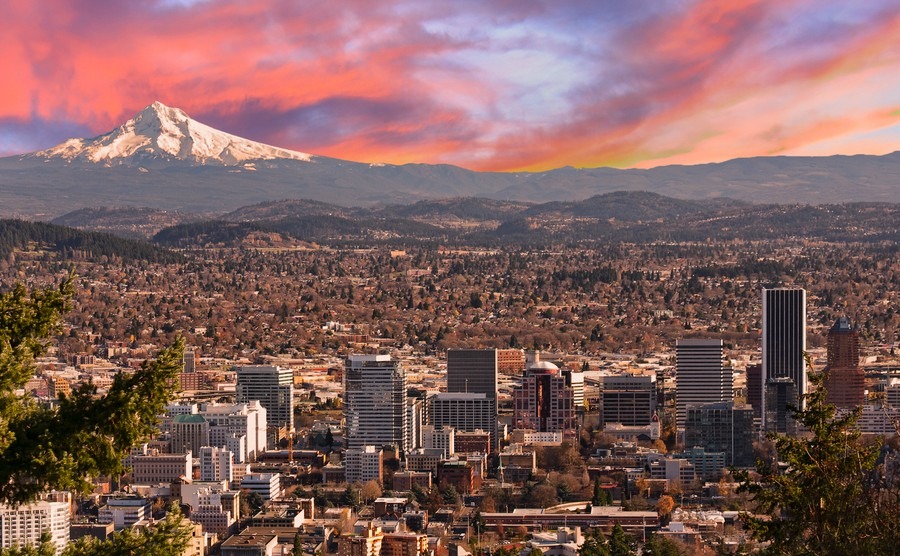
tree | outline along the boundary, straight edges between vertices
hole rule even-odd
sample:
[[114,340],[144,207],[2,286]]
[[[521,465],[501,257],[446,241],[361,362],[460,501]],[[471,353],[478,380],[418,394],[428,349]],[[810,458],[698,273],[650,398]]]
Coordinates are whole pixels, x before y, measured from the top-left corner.
[[109,540],[102,542],[92,537],[83,537],[63,550],[63,556],[118,556],[136,554],[144,556],[179,556],[183,554],[188,545],[191,533],[191,524],[185,521],[177,505],[173,503],[164,519],[143,530],[126,529],[115,534]]
[[682,543],[654,534],[650,538],[644,545],[640,556],[688,556],[693,553]]
[[599,528],[593,528],[588,534],[578,552],[578,556],[610,556],[610,552],[608,542],[602,533]]
[[881,443],[861,441],[856,422],[858,413],[837,415],[834,406],[827,404],[822,374],[810,372],[811,392],[805,396],[806,408],[793,410],[794,418],[812,435],[808,438],[796,438],[781,434],[771,435],[779,460],[786,465],[786,471],[780,471],[776,461],[761,461],[758,465],[759,480],[752,480],[748,472],[735,473],[741,484],[739,491],[749,492],[757,505],[757,511],[767,515],[765,519],[747,515],[743,516],[755,539],[770,542],[769,551],[778,554],[891,554],[895,549],[900,533],[898,517],[898,483],[888,484],[877,466]]
[[609,541],[609,552],[610,556],[634,556],[636,553],[634,539],[626,533],[619,523],[615,523]]
[[656,506],[657,512],[662,523],[667,523],[675,507],[675,501],[670,495],[664,495],[659,498]]
[[611,498],[609,494],[601,485],[600,478],[596,477],[594,483],[592,500],[591,502],[592,506],[605,506],[611,504]]
[[118,373],[106,396],[97,397],[96,387],[86,383],[67,396],[62,396],[57,408],[40,407],[32,398],[18,396],[16,392],[33,376],[33,360],[44,352],[46,339],[59,329],[60,314],[69,309],[74,287],[71,276],[56,289],[36,290],[29,293],[20,284],[0,296],[0,500],[15,504],[28,502],[49,489],[85,491],[91,487],[89,479],[102,474],[117,474],[123,472],[123,459],[129,449],[156,431],[157,416],[162,412],[172,393],[172,385],[181,369],[183,340],[177,340],[173,346],[160,352],[156,360],[145,364],[133,374]]
[[383,491],[379,483],[375,480],[371,480],[360,486],[360,493],[364,502],[367,504],[373,500],[381,496]]

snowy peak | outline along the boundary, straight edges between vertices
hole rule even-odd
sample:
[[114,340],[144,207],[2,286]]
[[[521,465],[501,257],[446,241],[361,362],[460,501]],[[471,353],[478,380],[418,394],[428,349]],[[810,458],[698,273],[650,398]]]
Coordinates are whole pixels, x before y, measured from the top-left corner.
[[153,160],[178,160],[200,165],[222,165],[226,166],[249,165],[254,161],[282,159],[310,161],[314,158],[310,154],[283,149],[255,142],[214,129],[192,119],[182,110],[168,106],[156,101],[115,130],[92,139],[71,139],[49,149],[35,153],[36,157],[96,163],[111,165],[136,165]]

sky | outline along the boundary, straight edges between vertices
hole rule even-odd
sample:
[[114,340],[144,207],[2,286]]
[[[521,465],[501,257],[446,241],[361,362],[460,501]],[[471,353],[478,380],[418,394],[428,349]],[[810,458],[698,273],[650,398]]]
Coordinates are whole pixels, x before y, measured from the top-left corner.
[[334,0],[313,2],[305,0],[1,0],[0,157],[48,148],[72,137],[92,137],[110,131],[156,100],[183,109],[194,119],[230,133],[280,147],[361,162],[399,163],[449,163],[476,170],[537,171],[560,167],[639,167],[716,162],[740,157],[782,155],[879,154],[900,150],[900,0]]

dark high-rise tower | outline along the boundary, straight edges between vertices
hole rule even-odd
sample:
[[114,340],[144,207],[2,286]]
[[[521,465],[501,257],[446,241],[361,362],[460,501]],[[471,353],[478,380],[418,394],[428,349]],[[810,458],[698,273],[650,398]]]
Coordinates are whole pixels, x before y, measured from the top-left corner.
[[493,418],[490,431],[492,450],[499,451],[499,441],[497,423],[498,375],[498,355],[496,349],[452,349],[447,351],[447,390],[451,393],[483,393],[491,401]]
[[[807,390],[807,376],[804,354],[806,347],[806,292],[802,289],[762,289],[762,367],[763,387],[766,391],[777,386],[782,394],[787,391],[793,392],[791,396],[777,395],[765,395],[769,392],[763,392],[762,399],[764,406],[762,413],[765,430],[774,430],[781,427],[777,424],[787,422],[788,405],[800,407]],[[778,407],[770,407],[769,400],[778,400]],[[787,388],[785,384],[788,379],[793,383],[793,388]]]
[[860,346],[859,334],[847,318],[841,317],[835,323],[828,333],[827,342],[827,365],[824,370],[827,395],[827,401],[839,408],[853,408],[863,405],[865,398],[864,382],[865,374],[859,364]]

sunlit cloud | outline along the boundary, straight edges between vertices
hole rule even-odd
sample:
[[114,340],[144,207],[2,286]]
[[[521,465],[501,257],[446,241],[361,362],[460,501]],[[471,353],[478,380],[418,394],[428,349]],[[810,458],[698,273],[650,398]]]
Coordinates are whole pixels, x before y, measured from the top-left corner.
[[605,165],[646,167],[672,163],[697,163],[771,154],[885,153],[896,149],[900,128],[900,3],[884,0],[854,4],[836,0],[669,0],[654,2],[517,0],[488,2],[416,0],[321,2],[278,0],[162,0],[138,2],[103,0],[7,0],[0,40],[8,83],[0,88],[0,155],[43,149],[73,136],[105,133],[155,100],[182,108],[197,119],[231,133],[291,149],[358,161],[451,163],[475,169],[508,170]]

